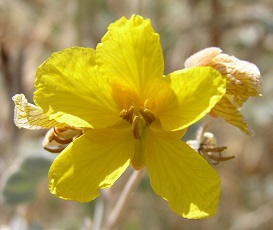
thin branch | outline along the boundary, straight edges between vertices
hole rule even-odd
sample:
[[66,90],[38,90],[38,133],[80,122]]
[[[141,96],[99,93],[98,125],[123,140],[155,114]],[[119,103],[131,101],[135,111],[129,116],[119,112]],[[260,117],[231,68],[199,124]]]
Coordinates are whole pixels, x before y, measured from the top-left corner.
[[103,192],[102,191],[100,195],[97,199],[95,205],[95,210],[94,214],[93,227],[92,229],[95,230],[99,230],[101,229],[104,213],[105,205],[104,207],[105,199]]
[[143,175],[144,170],[140,170],[138,171],[134,171],[127,182],[120,196],[107,221],[104,229],[107,230],[112,230],[117,224],[121,216],[130,197],[130,194],[133,192],[140,181]]

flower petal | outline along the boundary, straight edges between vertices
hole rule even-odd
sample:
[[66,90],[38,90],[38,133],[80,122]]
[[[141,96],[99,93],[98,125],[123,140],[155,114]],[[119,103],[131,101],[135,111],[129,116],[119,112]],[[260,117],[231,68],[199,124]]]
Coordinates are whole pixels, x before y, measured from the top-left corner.
[[215,214],[218,202],[220,191],[220,183],[219,178],[215,170],[196,152],[181,140],[168,138],[169,136],[163,133],[153,131],[149,128],[147,135],[147,143],[145,151],[145,162],[152,186],[155,192],[160,196],[168,201],[168,204],[171,210],[177,214],[187,218],[194,219],[205,218]]
[[123,17],[108,27],[108,31],[102,39],[102,43],[98,44],[96,51],[96,60],[100,67],[100,70],[107,76],[115,78],[121,83],[129,87],[139,93],[143,93],[148,85],[150,80],[159,77],[163,77],[164,63],[163,56],[159,39],[159,35],[154,32],[151,26],[150,20],[145,20],[140,16],[134,15],[128,20]]
[[252,63],[246,61],[240,60],[233,56],[222,53],[222,50],[216,47],[211,47],[202,50],[196,53],[187,59],[185,63],[185,67],[204,66],[210,66],[219,71],[227,80],[227,90],[225,94],[234,95],[233,99],[234,103],[237,107],[241,107],[246,100],[251,96],[261,96],[263,92],[262,85],[263,84],[259,69]]
[[217,116],[221,117],[226,121],[232,125],[236,126],[236,127],[240,128],[240,130],[249,136],[253,136],[254,135],[254,131],[250,129],[247,122],[243,116],[239,111],[237,107],[231,103],[227,96],[224,96],[215,106],[212,110],[212,113],[216,114]]
[[165,79],[170,82],[170,85],[174,93],[170,93],[166,95],[162,96],[161,102],[159,101],[161,104],[162,111],[157,114],[164,130],[172,130],[183,129],[197,121],[206,115],[225,93],[225,81],[219,72],[210,67],[194,67],[181,70],[171,73]]
[[61,127],[66,125],[64,123],[60,123],[54,120],[50,119],[47,115],[43,114],[42,109],[28,102],[24,94],[17,94],[11,98],[13,100],[15,104],[14,113],[14,122],[16,126],[20,128],[33,129],[47,129],[53,127]]
[[90,130],[82,136],[77,139],[66,148],[54,161],[49,171],[50,192],[61,198],[83,202],[91,201],[99,195],[98,189],[110,187],[120,176],[125,170],[129,164],[131,156],[133,153],[133,141],[130,129],[102,129],[98,130]]
[[216,47],[208,47],[210,48],[206,48],[192,55],[185,61],[184,66],[187,68],[201,66],[208,66],[211,64],[211,60],[217,56],[218,54],[222,53],[222,50],[220,48]]
[[117,110],[117,107],[112,97],[111,89],[99,72],[98,68],[95,64],[95,50],[87,48],[73,47],[53,54],[38,68],[35,81],[36,91],[34,95],[35,103],[40,106],[43,110],[51,119],[55,119],[59,122],[65,122],[74,127],[86,127],[103,128],[108,127],[114,124],[120,119],[118,115],[120,111]]
[[219,71],[223,76],[227,78],[227,94],[234,95],[234,102],[237,107],[241,107],[246,100],[251,96],[261,96],[263,92],[262,86],[263,84],[259,69],[252,63],[246,61],[240,60],[233,56],[230,56],[226,54],[220,54],[213,58],[211,62],[211,66]]

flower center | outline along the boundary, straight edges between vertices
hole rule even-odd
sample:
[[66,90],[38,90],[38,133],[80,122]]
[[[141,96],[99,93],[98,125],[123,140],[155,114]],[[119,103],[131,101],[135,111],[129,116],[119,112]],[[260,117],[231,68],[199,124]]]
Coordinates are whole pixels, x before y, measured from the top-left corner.
[[133,106],[132,106],[128,109],[123,109],[120,113],[120,117],[125,120],[131,124],[132,124],[132,129],[133,135],[135,139],[140,139],[141,133],[142,128],[146,125],[146,126],[150,126],[156,119],[155,115],[153,113],[150,109],[146,108],[139,108],[139,109]]

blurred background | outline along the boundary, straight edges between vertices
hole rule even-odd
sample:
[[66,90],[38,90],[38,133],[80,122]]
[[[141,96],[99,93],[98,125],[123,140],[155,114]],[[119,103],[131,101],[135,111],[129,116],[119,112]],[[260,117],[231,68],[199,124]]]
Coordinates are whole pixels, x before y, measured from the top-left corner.
[[[219,146],[227,146],[226,155],[235,155],[235,159],[214,166],[220,176],[222,183],[222,189],[218,211],[213,218],[202,220],[186,220],[172,213],[164,200],[154,194],[150,186],[148,176],[144,177],[128,203],[117,229],[135,230],[140,229],[162,230],[169,229],[227,229],[231,230],[262,229],[268,230],[273,229],[273,55],[273,0],[156,0],[134,0],[80,0],[76,1],[58,0],[0,0],[0,172],[0,230],[26,230],[59,229],[70,230],[91,228],[96,201],[84,204],[58,199],[49,193],[47,185],[47,172],[55,155],[44,151],[41,142],[46,131],[19,130],[13,123],[13,104],[11,97],[17,93],[24,93],[30,102],[32,101],[36,68],[53,52],[72,46],[82,46],[94,48],[106,31],[108,24],[123,16],[130,17],[133,12],[151,19],[154,30],[160,34],[165,60],[165,74],[182,68],[187,57],[201,49],[212,46],[218,46],[226,53],[254,63],[259,67],[264,80],[264,96],[259,98],[250,98],[244,106],[242,112],[256,133],[254,137],[248,138],[237,129],[219,119],[214,119],[209,131],[216,135]],[[112,194],[108,201],[109,205],[115,201],[129,175],[130,171],[124,174],[113,187]],[[209,118],[206,118],[190,128],[185,139],[194,139],[197,127]]]

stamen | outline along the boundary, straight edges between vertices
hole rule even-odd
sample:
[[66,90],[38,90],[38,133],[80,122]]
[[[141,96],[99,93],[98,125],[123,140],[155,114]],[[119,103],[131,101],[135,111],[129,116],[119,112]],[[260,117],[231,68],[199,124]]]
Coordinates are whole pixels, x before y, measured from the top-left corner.
[[[212,164],[216,165],[223,161],[231,160],[231,159],[235,158],[235,156],[231,156],[223,157],[221,152],[228,148],[226,146],[218,147],[211,148],[207,147],[204,145],[199,148],[199,153],[201,153],[201,155],[205,155],[210,159],[212,160]],[[217,153],[218,151],[219,156],[212,155],[214,154],[212,153]]]
[[45,146],[43,148],[47,151],[53,153],[59,153],[63,151],[67,146],[67,145],[63,147],[53,148],[49,148]]
[[223,161],[227,161],[232,159],[236,157],[234,156],[225,157],[219,156],[220,157],[212,155],[208,155],[208,157],[212,160],[217,161],[215,162],[211,162],[215,165],[216,165]]
[[68,131],[68,132],[72,130],[72,131],[77,129],[73,128],[74,127],[64,127],[62,128],[58,127],[54,127],[54,132],[52,134],[50,140],[49,138],[49,142],[52,142],[54,139],[57,143],[62,144],[68,144],[74,140],[77,137],[83,134],[81,130],[79,130],[79,134],[76,135],[71,137],[72,138],[65,138],[65,132]]
[[72,138],[72,142],[73,141],[82,135],[84,134],[82,133],[81,133],[77,135]]
[[43,144],[44,149],[52,153],[59,153],[63,151],[70,143],[83,134],[83,130],[79,128],[77,128],[66,126],[68,127],[59,128],[61,127],[55,127],[49,130],[46,134],[44,139]]
[[62,127],[64,128],[57,127],[52,128],[54,129],[54,133],[58,136],[62,135],[61,134],[69,129],[69,127]]
[[120,113],[119,116],[125,120],[126,120],[130,123],[132,124],[133,120],[134,108],[132,105],[127,111],[127,109],[123,109]]
[[54,128],[51,128],[46,134],[44,139],[43,142],[43,146],[45,146],[49,144],[53,141],[55,135],[54,134]]
[[214,133],[206,132],[205,132],[207,128],[208,128],[210,124],[206,123],[198,128],[196,135],[196,140],[192,141],[188,141],[187,143],[193,148],[201,155],[210,163],[214,165],[216,165],[223,161],[226,161],[235,158],[235,156],[222,156],[222,152],[228,147],[224,146],[217,147],[216,137],[212,134]]
[[73,138],[65,139],[60,138],[55,135],[53,135],[53,141],[54,139],[57,143],[62,144],[68,144],[73,141]]
[[132,129],[133,135],[135,139],[140,139],[139,129],[138,124],[139,117],[137,116],[138,115],[134,116],[132,124]]
[[145,109],[141,108],[140,109],[139,111],[145,121],[146,125],[148,126],[156,120],[156,118],[152,111],[146,108]]

